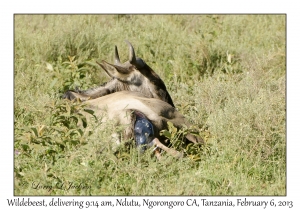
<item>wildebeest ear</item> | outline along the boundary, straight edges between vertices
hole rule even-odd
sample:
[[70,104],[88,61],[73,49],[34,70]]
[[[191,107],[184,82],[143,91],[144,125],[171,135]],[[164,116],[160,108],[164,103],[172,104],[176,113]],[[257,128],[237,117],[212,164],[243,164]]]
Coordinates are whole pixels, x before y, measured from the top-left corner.
[[107,61],[102,61],[102,63],[97,62],[106,72],[110,77],[115,78],[122,80],[126,80],[129,76],[129,75],[133,70],[131,68],[127,68],[111,64],[106,62]]

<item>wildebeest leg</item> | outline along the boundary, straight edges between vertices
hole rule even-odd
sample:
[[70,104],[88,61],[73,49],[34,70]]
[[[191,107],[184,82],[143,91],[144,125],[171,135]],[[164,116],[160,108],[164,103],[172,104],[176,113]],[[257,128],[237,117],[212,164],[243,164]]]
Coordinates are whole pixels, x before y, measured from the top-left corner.
[[90,97],[83,95],[79,93],[74,92],[70,90],[65,93],[64,94],[62,97],[64,99],[72,100],[76,99],[80,99],[81,101],[85,101],[90,99]]
[[[165,151],[172,156],[176,158],[182,158],[183,156],[183,154],[178,151],[174,150],[176,149],[169,148],[164,145],[156,138],[153,141],[154,145],[155,145],[161,149]],[[160,159],[160,155],[157,155],[157,151],[155,149],[155,154],[158,159]]]
[[90,99],[94,99],[111,93],[111,91],[109,89],[103,88],[101,90],[95,91],[89,94],[81,93],[81,91],[75,92],[70,90],[65,93],[62,97],[63,99],[67,99],[71,100],[76,99],[80,99],[82,101],[86,101]]
[[81,101],[86,101],[86,100],[99,98],[99,97],[107,95],[117,91],[126,90],[128,89],[127,85],[120,81],[116,79],[113,79],[95,88],[91,88],[87,90],[81,90],[77,89],[73,90],[69,90],[61,97],[71,100],[79,98]]

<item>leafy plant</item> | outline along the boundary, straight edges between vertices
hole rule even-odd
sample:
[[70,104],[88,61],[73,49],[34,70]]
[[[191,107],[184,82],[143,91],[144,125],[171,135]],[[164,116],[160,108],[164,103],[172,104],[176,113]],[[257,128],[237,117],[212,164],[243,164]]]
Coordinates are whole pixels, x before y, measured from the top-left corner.
[[29,154],[34,150],[37,151],[43,151],[43,154],[51,156],[67,149],[70,149],[78,145],[82,144],[86,144],[85,139],[92,134],[92,130],[86,130],[88,118],[87,114],[96,119],[93,111],[85,108],[85,105],[84,105],[78,101],[71,102],[67,100],[52,101],[52,104],[46,106],[50,114],[49,117],[44,119],[44,124],[42,124],[31,126],[24,126],[20,128],[20,131],[16,132],[19,134],[16,139],[16,144],[15,149],[19,149],[23,154],[23,152]]
[[53,65],[47,62],[46,64],[46,68],[50,71],[52,72],[52,78],[53,78],[50,84],[50,89],[57,85],[59,93],[63,93],[66,91],[71,89],[75,89],[79,88],[84,89],[89,88],[92,84],[90,78],[90,72],[92,68],[96,65],[92,62],[88,61],[82,62],[78,62],[80,61],[76,60],[76,56],[68,56],[68,61],[62,61],[61,57],[58,58],[57,62]]
[[[210,146],[208,145],[205,146],[192,143],[189,143],[186,145],[184,140],[185,136],[189,133],[195,135],[200,136],[200,133],[195,131],[195,129],[191,127],[192,128],[188,128],[185,126],[178,130],[171,122],[167,122],[168,126],[168,130],[161,130],[160,135],[164,136],[171,141],[170,142],[171,147],[178,151],[182,152],[192,160],[196,161],[201,160],[202,156],[205,152],[210,150]],[[205,141],[207,142],[210,137],[206,135]]]

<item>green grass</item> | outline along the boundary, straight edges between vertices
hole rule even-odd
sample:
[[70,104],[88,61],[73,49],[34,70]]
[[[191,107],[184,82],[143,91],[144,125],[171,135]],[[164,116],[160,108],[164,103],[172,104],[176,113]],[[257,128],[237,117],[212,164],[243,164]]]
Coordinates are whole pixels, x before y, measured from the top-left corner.
[[[286,195],[286,105],[285,101],[286,87],[286,19],[285,15],[15,15],[14,60],[14,124],[15,138],[14,187],[15,195]],[[118,45],[121,61],[128,60],[128,50],[125,41],[126,38],[135,46],[136,54],[148,63],[164,80],[176,106],[187,118],[201,130],[202,137],[208,142],[196,161],[190,156],[177,160],[164,154],[163,161],[158,161],[148,153],[142,156],[133,148],[120,147],[116,149],[110,142],[110,133],[117,128],[112,125],[99,126],[96,130],[91,123],[85,128],[76,126],[78,120],[85,122],[85,118],[75,111],[85,109],[79,104],[72,104],[59,98],[65,91],[77,87],[84,89],[92,87],[109,79],[95,61],[113,61],[114,45]],[[67,189],[71,182],[76,185],[82,185],[77,188]]]

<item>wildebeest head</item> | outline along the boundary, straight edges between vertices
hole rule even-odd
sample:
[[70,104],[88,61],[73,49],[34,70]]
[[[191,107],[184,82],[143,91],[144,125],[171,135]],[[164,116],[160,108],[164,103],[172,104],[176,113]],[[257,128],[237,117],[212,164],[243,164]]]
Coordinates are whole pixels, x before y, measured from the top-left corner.
[[164,83],[160,77],[140,58],[135,55],[135,50],[130,42],[126,41],[129,47],[129,60],[124,63],[121,63],[118,51],[117,46],[115,46],[115,51],[114,64],[109,63],[103,60],[101,63],[97,62],[106,72],[112,79],[108,82],[98,87],[83,91],[79,90],[75,91],[75,94],[73,91],[69,91],[65,94],[64,98],[74,99],[75,98],[80,98],[86,100],[93,99],[109,94],[120,91],[128,91],[141,92],[146,97],[151,98],[155,98],[159,99],[168,103],[174,107],[174,104],[168,92]]
[[115,78],[123,82],[136,85],[136,86],[140,86],[142,83],[144,79],[141,74],[144,74],[145,77],[153,76],[160,80],[159,76],[140,58],[136,57],[134,49],[130,42],[126,41],[129,46],[129,60],[124,63],[121,63],[120,60],[118,52],[117,46],[115,46],[115,55],[114,64],[111,64],[105,61],[102,61],[102,63],[98,63],[106,72],[110,77]]
[[135,55],[135,51],[131,43],[125,40],[129,47],[129,60],[124,63],[121,63],[118,51],[117,46],[115,46],[115,50],[114,65],[102,60],[102,63],[98,63],[106,72],[111,78],[116,79],[123,83],[131,91],[135,91],[142,92],[146,97],[153,98],[157,98],[167,102],[171,105],[174,106],[173,102],[168,92],[164,83],[158,75],[140,58]]

